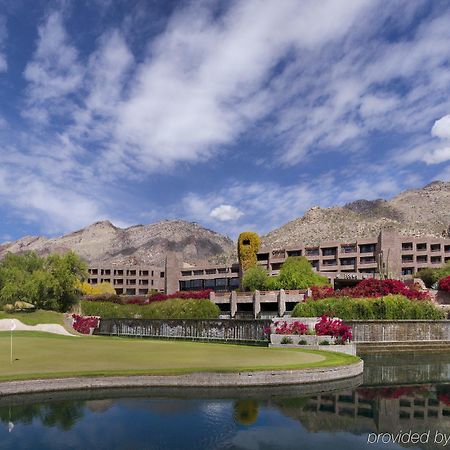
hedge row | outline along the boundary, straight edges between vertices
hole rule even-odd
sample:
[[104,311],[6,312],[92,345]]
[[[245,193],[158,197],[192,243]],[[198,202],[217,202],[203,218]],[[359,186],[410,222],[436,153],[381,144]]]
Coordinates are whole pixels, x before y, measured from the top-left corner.
[[205,299],[172,299],[164,301],[151,303],[147,305],[129,304],[120,304],[108,302],[81,301],[82,314],[85,316],[99,316],[103,318],[135,318],[158,319],[218,319],[220,312],[219,307],[210,301]]
[[403,296],[399,295],[388,295],[388,296],[377,298],[350,298],[348,297],[330,298],[315,300],[311,299],[297,304],[292,313],[292,317],[318,317],[325,315],[332,317],[338,317],[344,320],[399,320],[414,319],[437,320],[445,318],[444,313],[429,301],[424,301],[410,300]]

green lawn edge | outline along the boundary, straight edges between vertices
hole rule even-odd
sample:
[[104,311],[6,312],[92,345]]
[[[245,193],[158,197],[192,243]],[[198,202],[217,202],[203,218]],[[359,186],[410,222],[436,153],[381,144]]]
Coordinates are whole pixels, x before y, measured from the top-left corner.
[[[310,350],[290,348],[270,348],[270,352],[299,352],[324,356],[326,360],[299,364],[237,366],[226,368],[213,368],[206,366],[202,366],[185,368],[157,369],[102,370],[89,370],[60,372],[41,372],[0,376],[0,382],[19,381],[26,381],[40,379],[50,379],[80,377],[140,376],[149,375],[182,375],[198,373],[232,373],[266,371],[299,370],[336,367],[357,364],[362,360],[355,356],[323,350]],[[65,340],[73,340],[74,337],[41,332],[27,331],[13,331],[15,337],[23,336],[28,337]],[[210,343],[190,341],[181,341],[185,347],[200,345],[211,347],[223,346],[241,348],[243,345],[223,343]],[[136,341],[136,338],[93,336],[81,336],[74,339],[93,340],[122,340]],[[10,332],[0,332],[0,338],[9,338]],[[161,342],[161,340],[145,339],[150,342]]]

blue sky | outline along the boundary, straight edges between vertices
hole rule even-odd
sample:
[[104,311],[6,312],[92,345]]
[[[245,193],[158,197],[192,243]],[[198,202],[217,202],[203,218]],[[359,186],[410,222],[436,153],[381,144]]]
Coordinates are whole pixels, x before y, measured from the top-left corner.
[[314,205],[330,206],[358,199],[388,198],[407,188],[420,187],[435,179],[450,180],[450,3],[445,1],[308,0],[261,1],[257,0],[192,2],[119,0],[74,1],[0,0],[0,242],[31,234],[59,235],[105,218],[120,226],[177,218],[196,222],[234,237],[244,228],[265,232],[299,216]]

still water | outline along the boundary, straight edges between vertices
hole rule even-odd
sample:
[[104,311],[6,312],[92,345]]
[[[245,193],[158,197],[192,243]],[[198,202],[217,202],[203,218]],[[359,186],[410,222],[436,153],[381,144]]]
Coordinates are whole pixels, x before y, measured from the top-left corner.
[[0,398],[0,449],[224,449],[339,449],[450,448],[450,355],[444,353],[439,355],[409,354],[367,356],[364,378],[315,387],[307,386],[245,390],[161,390],[76,392]]

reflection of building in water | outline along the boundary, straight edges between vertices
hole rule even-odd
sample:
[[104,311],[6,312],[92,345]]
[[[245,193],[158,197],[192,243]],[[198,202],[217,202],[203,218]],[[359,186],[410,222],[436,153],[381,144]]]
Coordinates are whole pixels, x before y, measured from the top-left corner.
[[386,433],[394,433],[411,429],[418,432],[437,429],[442,432],[450,433],[450,406],[438,400],[435,388],[424,389],[419,387],[415,392],[408,388],[388,389],[359,389],[355,391],[343,391],[338,393],[324,394],[312,397],[308,400],[303,408],[296,408],[282,402],[278,403],[279,407],[285,414],[300,420],[307,430],[315,432],[322,431],[347,431],[359,434],[371,432]]

